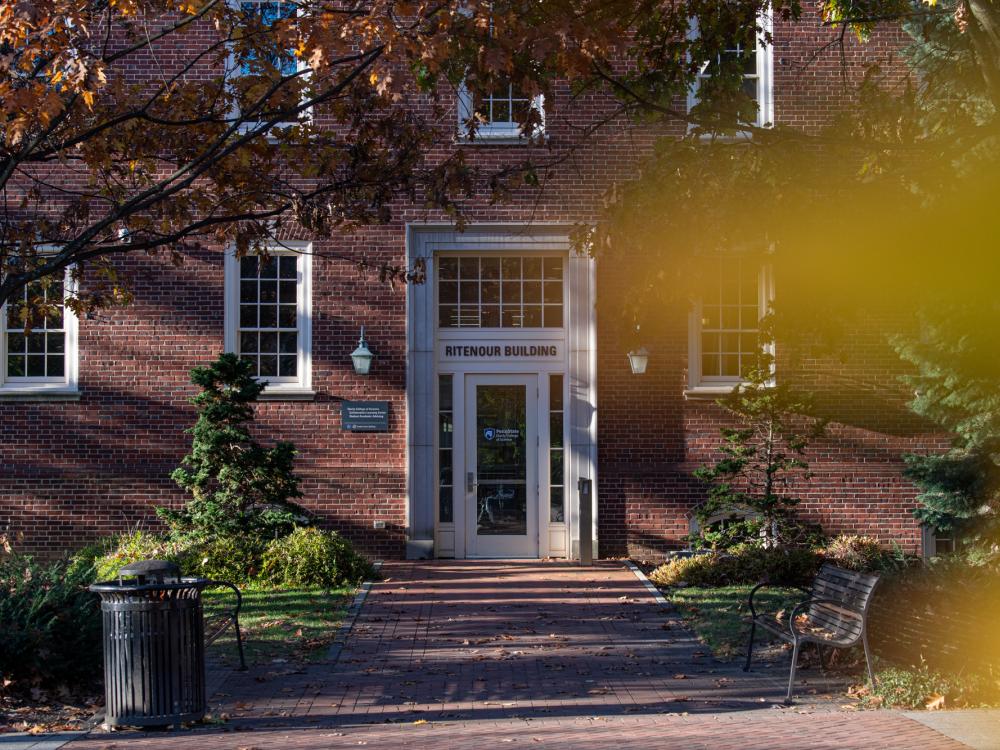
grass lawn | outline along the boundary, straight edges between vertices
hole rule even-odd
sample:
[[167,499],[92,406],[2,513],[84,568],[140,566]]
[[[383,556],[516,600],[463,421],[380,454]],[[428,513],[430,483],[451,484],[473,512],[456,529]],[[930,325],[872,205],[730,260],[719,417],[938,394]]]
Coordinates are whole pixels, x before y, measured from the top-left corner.
[[[247,588],[242,590],[243,605],[240,617],[247,664],[271,663],[280,660],[295,662],[317,661],[323,659],[354,593],[354,588],[335,589],[331,591],[320,589],[271,589]],[[206,627],[226,609],[232,606],[234,595],[229,589],[214,589],[203,593]],[[234,633],[231,627],[208,649],[208,657],[228,665],[238,665],[238,653]]]
[[[727,658],[744,653],[749,635],[749,626],[745,619],[750,616],[747,601],[752,586],[743,585],[713,588],[688,587],[660,589],[664,596],[674,604],[685,621],[710,648],[716,656]],[[806,596],[797,589],[763,588],[755,597],[755,605],[758,612],[775,613],[783,609],[787,611]],[[767,643],[769,633],[758,628],[757,644]]]

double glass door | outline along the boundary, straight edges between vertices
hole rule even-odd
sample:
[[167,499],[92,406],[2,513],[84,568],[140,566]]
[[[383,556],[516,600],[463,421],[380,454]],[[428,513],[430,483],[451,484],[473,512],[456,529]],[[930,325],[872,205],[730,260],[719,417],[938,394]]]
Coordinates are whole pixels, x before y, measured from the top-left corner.
[[513,375],[472,375],[466,377],[466,515],[468,555],[478,557],[536,557],[538,553],[538,487],[537,376]]

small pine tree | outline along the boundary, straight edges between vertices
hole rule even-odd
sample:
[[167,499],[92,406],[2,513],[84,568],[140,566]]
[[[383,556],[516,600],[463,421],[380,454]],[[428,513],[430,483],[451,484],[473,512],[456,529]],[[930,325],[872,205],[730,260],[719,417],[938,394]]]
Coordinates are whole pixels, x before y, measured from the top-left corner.
[[920,489],[915,516],[936,530],[951,533],[966,542],[996,545],[1000,535],[1000,390],[1000,358],[996,357],[995,323],[1000,317],[1000,303],[990,301],[984,304],[969,303],[960,307],[937,306],[931,319],[926,317],[920,339],[899,337],[893,342],[900,356],[914,366],[915,372],[904,379],[914,388],[915,395],[909,405],[912,410],[953,434],[952,448],[943,454],[905,456],[906,474]]
[[825,431],[826,422],[814,415],[810,401],[805,395],[797,394],[785,384],[772,384],[773,356],[763,351],[745,377],[746,381],[717,402],[740,421],[740,427],[721,427],[723,459],[695,470],[694,475],[709,485],[707,500],[698,508],[697,515],[702,524],[717,513],[741,510],[757,514],[762,520],[762,532],[766,546],[779,546],[790,542],[782,535],[799,500],[785,491],[793,477],[808,478],[808,465],[804,457],[805,447]]
[[188,432],[193,436],[191,450],[171,477],[194,497],[182,509],[156,508],[157,515],[167,523],[173,537],[203,540],[247,534],[280,536],[306,520],[305,510],[290,500],[301,496],[293,466],[296,450],[290,442],[279,442],[272,448],[262,447],[249,433],[254,417],[253,405],[264,386],[251,375],[251,365],[234,354],[225,353],[209,366],[193,368],[191,380],[203,390],[190,400],[198,408],[198,420]]

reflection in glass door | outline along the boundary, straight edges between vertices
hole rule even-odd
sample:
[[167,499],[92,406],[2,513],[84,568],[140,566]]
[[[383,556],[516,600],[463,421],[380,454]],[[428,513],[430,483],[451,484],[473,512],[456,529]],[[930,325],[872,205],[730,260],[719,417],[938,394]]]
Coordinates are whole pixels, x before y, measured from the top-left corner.
[[467,479],[473,543],[472,555],[488,557],[517,557],[537,555],[537,451],[535,410],[537,398],[535,378],[524,376],[469,376],[467,380],[467,415],[474,417],[468,420],[467,450],[470,458]]

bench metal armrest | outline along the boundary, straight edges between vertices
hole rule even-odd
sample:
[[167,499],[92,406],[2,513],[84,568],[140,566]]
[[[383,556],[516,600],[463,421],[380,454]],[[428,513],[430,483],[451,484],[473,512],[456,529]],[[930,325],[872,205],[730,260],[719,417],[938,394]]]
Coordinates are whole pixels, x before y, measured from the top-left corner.
[[[766,587],[777,587],[781,585],[767,580],[763,580],[751,589],[748,599],[748,605],[750,609],[752,618],[756,619],[758,614],[754,605],[754,597],[759,590]],[[793,587],[806,594],[809,594],[811,590],[798,587]]]
[[864,628],[864,612],[846,603],[839,599],[827,598],[809,598],[795,605],[790,613],[788,625],[792,636],[797,641],[801,635],[809,635],[798,631],[795,627],[795,622],[798,615],[803,608],[816,604],[832,604],[844,610],[857,615]]
[[222,635],[228,626],[232,623],[235,633],[240,661],[240,670],[247,670],[239,619],[239,615],[242,608],[242,594],[237,586],[231,582],[218,580],[209,580],[206,584],[206,588],[225,587],[230,589],[235,595],[235,607],[225,612],[220,624],[215,628],[214,632],[207,634],[205,645],[210,645]]

